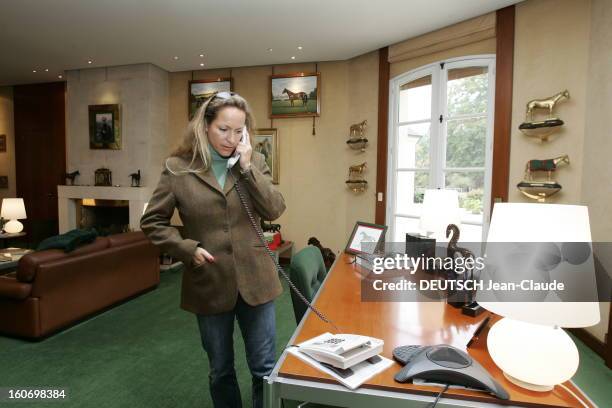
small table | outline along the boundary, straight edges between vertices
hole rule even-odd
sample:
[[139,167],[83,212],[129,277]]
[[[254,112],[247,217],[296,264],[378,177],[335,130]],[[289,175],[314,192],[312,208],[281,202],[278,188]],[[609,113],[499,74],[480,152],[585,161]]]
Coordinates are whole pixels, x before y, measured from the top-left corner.
[[20,237],[26,236],[25,232],[14,233],[10,233],[0,232],[0,240],[2,240],[2,243],[1,248],[5,248],[7,240],[8,240]]

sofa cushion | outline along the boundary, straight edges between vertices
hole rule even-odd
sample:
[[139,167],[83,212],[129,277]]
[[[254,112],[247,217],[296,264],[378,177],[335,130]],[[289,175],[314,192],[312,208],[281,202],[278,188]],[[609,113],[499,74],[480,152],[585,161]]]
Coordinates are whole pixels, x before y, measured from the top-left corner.
[[44,240],[38,245],[37,250],[56,249],[61,249],[67,252],[73,251],[78,247],[93,242],[98,235],[97,230],[93,229],[75,229],[62,234],[50,237]]
[[132,231],[134,232],[129,232],[117,234],[110,235],[107,237],[110,243],[110,247],[114,247],[124,245],[142,240],[146,238],[145,234],[141,231]]
[[67,253],[59,249],[51,249],[31,252],[23,256],[19,261],[17,275],[17,279],[22,282],[31,282],[34,278],[39,264],[56,260],[67,257],[73,257],[103,250],[109,247],[109,240],[105,237],[98,237],[92,243],[79,247],[71,252]]

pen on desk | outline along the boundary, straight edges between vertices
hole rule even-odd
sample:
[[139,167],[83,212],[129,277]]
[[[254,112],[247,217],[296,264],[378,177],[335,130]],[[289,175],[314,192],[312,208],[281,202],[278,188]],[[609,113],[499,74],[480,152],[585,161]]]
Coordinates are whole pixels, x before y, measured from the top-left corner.
[[492,316],[488,315],[482,322],[473,335],[466,347],[468,348],[471,346],[475,339],[477,339],[480,334],[488,324]]

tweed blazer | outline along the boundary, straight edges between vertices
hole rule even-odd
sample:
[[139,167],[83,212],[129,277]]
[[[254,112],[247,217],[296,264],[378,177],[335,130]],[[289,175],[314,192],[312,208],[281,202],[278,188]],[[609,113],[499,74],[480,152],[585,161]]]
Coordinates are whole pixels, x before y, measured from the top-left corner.
[[[211,171],[196,173],[178,173],[177,170],[186,168],[190,162],[184,158],[172,157],[167,160],[167,165],[175,174],[164,168],[157,186],[141,219],[140,226],[149,239],[163,251],[180,260],[185,266],[182,282],[181,307],[192,312],[206,315],[229,311],[235,306],[239,292],[246,303],[254,306],[273,300],[283,291],[273,262],[266,253],[264,245],[260,242],[241,203],[234,184],[237,179],[258,225],[261,219],[274,220],[284,212],[285,205],[283,197],[272,184],[270,171],[262,154],[253,151],[251,170],[241,177],[239,165],[235,165],[229,172],[223,190]],[[216,258],[214,263],[193,264],[193,256],[198,244]],[[170,225],[170,220],[176,207],[183,223],[182,232]],[[194,164],[199,167],[201,161]]]

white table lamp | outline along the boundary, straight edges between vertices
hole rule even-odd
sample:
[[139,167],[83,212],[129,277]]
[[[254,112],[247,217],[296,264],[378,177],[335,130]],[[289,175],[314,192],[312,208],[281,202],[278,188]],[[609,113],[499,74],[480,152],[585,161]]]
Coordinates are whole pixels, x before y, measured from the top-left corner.
[[[559,298],[555,301],[527,302],[495,302],[482,300],[477,297],[478,303],[488,310],[504,317],[490,328],[487,343],[492,360],[503,370],[505,376],[515,384],[534,391],[549,391],[557,384],[567,381],[575,374],[579,362],[578,351],[573,341],[561,327],[585,327],[597,324],[600,318],[598,302],[561,302]],[[558,243],[587,243],[590,250],[578,269],[571,270],[580,272],[577,278],[596,293],[596,288],[588,210],[586,206],[528,203],[497,203],[494,207],[487,239],[487,254],[491,252],[491,243],[534,243],[526,248],[536,248],[538,244],[551,245]],[[516,270],[517,275],[537,277],[542,272],[536,268],[537,263],[526,263],[528,270]],[[559,274],[569,262],[559,262],[558,266],[551,268],[550,274]]]
[[23,229],[23,224],[17,220],[27,218],[24,202],[22,198],[5,198],[2,202],[2,206],[0,212],[0,216],[4,219],[10,220],[4,225],[4,231],[8,233],[20,233]]
[[427,236],[431,236],[444,240],[446,227],[450,224],[455,224],[459,227],[460,218],[458,195],[457,190],[433,189],[429,189],[425,191],[420,220],[420,228]]

